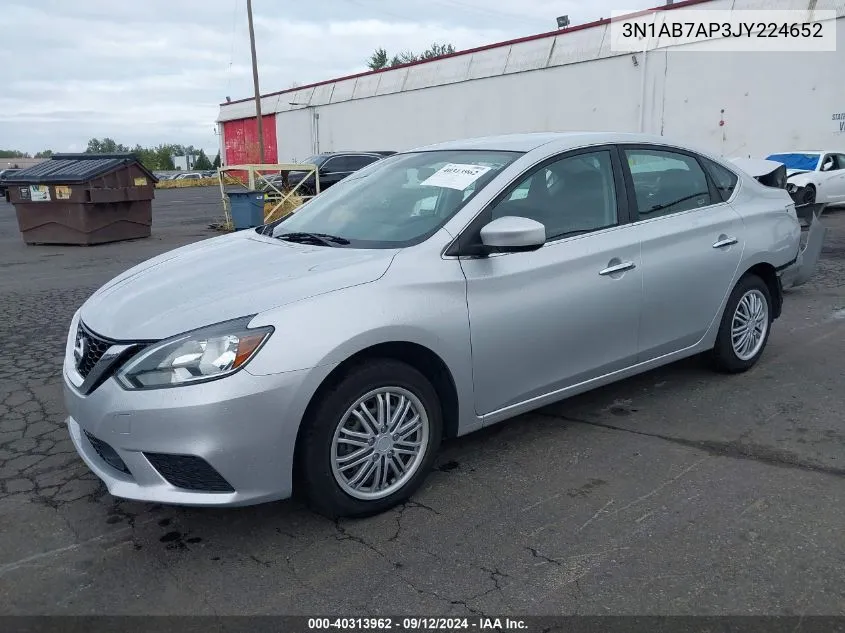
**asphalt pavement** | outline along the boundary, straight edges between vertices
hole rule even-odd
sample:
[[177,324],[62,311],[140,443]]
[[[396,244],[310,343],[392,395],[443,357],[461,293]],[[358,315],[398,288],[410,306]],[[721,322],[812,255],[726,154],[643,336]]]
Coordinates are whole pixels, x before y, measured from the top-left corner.
[[177,246],[218,234],[207,227],[222,215],[217,189],[177,189],[157,191],[151,239],[91,247],[25,246],[18,233],[12,206],[0,202],[0,439],[0,614],[238,614],[435,615],[503,614],[679,615],[694,614],[845,615],[845,390],[845,211],[833,211],[822,219],[830,228],[818,275],[806,286],[789,292],[762,361],[750,372],[737,376],[714,375],[699,359],[690,359],[590,393],[445,444],[434,472],[412,501],[386,514],[363,520],[328,521],[289,501],[239,509],[187,509],[122,501],[111,497],[75,454],[64,425],[60,370],[67,325],[75,309],[101,284],[132,265]]

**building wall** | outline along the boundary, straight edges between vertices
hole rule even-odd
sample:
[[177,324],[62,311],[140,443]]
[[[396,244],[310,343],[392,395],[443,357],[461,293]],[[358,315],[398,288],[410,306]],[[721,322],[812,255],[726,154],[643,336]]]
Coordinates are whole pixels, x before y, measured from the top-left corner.
[[[584,130],[635,131],[663,134],[727,156],[763,155],[786,148],[845,147],[845,138],[832,114],[845,111],[845,83],[838,80],[845,60],[845,18],[837,19],[837,51],[828,53],[732,53],[712,50],[712,43],[658,49],[633,55],[610,50],[610,26],[606,24],[587,29],[514,43],[427,63],[359,76],[262,98],[262,110],[276,113],[279,161],[301,160],[317,150],[402,150],[442,140],[511,132]],[[712,0],[694,8],[730,9],[799,8],[836,9],[838,16],[845,16],[844,0]],[[221,107],[221,120],[249,116],[255,104],[246,100]],[[288,105],[290,101],[310,104],[306,109]]]
[[26,169],[47,160],[43,158],[0,158],[0,169],[12,168],[16,166],[21,169]]

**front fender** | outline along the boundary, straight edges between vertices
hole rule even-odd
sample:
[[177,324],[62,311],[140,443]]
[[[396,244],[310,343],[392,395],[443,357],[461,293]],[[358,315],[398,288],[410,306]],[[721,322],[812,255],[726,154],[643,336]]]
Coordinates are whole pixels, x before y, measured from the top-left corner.
[[811,184],[817,187],[820,185],[819,179],[813,172],[797,174],[787,179],[787,183],[796,185],[798,187],[804,187]]
[[400,263],[379,280],[307,299],[259,314],[250,326],[273,325],[276,331],[245,369],[251,374],[262,375],[316,368],[333,367],[354,355],[378,344],[404,342],[421,345],[441,358],[451,373],[459,398],[461,432],[474,425],[474,413],[471,351],[465,280],[457,261],[437,258],[426,262],[428,266],[404,266]]

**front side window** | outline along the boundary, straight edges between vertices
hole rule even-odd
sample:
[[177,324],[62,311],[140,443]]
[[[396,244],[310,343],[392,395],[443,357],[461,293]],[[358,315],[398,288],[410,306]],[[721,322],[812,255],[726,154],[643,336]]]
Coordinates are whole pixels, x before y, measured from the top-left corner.
[[843,155],[833,154],[826,154],[822,160],[822,164],[821,171],[835,171],[842,170],[845,166],[840,158]]
[[376,157],[350,155],[334,156],[327,160],[323,166],[321,171],[328,172],[353,172],[375,161]]
[[308,202],[293,214],[281,220],[257,229],[260,233],[284,239],[286,235],[297,233],[317,234],[334,238],[330,245],[363,248],[397,248],[419,243],[431,236],[497,175],[522,154],[517,152],[462,150],[443,150],[397,154],[371,164],[345,178]]
[[668,150],[644,149],[625,149],[625,155],[632,177],[640,220],[696,209],[710,205],[719,200],[712,200],[706,175],[698,162],[694,157]]
[[342,157],[331,157],[326,160],[319,166],[321,172],[332,173],[342,171],[342,164],[343,160]]
[[492,220],[509,215],[525,217],[541,222],[546,228],[547,241],[567,236],[596,230],[616,225],[618,221],[617,204],[611,154],[605,150],[566,157],[545,165],[526,176],[512,191],[509,195],[492,209]]

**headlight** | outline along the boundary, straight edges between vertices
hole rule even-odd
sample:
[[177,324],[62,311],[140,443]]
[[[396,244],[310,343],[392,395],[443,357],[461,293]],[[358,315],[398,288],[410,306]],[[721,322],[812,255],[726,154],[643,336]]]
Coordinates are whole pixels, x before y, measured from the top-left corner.
[[273,332],[272,326],[248,329],[247,325],[252,316],[200,329],[153,344],[129,359],[116,376],[121,385],[128,389],[145,389],[178,386],[216,379],[236,372],[248,362]]

